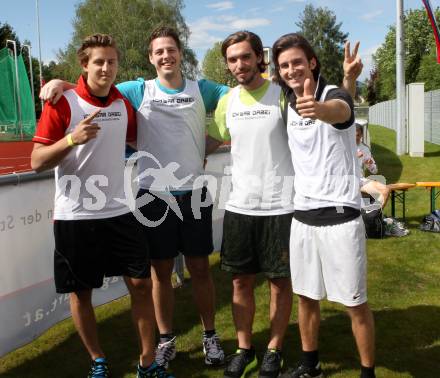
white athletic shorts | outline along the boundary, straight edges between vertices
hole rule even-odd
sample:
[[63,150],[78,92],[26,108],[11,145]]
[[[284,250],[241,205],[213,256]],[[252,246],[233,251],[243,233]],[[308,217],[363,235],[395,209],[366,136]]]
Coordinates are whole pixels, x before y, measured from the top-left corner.
[[366,276],[367,266],[365,244],[365,230],[362,216],[354,220],[342,224],[330,226],[311,226],[298,221],[294,217],[292,221],[290,243],[290,260],[292,284],[294,293],[316,300],[320,300],[326,297],[330,301],[337,302],[349,307],[357,306],[367,301],[367,293]]

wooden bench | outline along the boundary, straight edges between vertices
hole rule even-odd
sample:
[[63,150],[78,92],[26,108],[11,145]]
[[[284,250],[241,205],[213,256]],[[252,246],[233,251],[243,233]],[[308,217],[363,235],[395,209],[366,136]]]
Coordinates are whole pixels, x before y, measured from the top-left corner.
[[430,189],[430,208],[432,213],[435,209],[436,200],[440,195],[440,191],[436,192],[436,188],[440,188],[440,182],[416,182],[417,187],[425,187],[426,189]]
[[404,222],[405,220],[405,213],[406,209],[405,202],[405,195],[407,190],[412,188],[416,186],[416,184],[404,183],[394,183],[396,184],[391,184],[387,185],[387,188],[390,189],[391,193],[391,215],[394,219],[395,217],[395,207],[396,201],[402,204],[402,218]]

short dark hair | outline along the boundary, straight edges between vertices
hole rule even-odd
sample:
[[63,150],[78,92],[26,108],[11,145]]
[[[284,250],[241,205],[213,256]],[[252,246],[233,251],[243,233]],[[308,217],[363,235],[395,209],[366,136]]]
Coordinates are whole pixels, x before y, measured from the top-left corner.
[[83,41],[80,47],[77,51],[77,57],[81,65],[87,63],[89,59],[90,55],[90,49],[98,47],[111,47],[115,49],[117,54],[118,60],[120,60],[120,52],[113,37],[107,34],[97,33],[86,37]]
[[170,27],[164,26],[160,26],[155,29],[154,29],[150,35],[148,42],[148,53],[151,54],[152,52],[152,44],[153,40],[158,39],[156,38],[168,37],[172,38],[175,42],[178,49],[180,51],[182,50],[181,43],[178,34],[176,30]]
[[321,66],[318,58],[313,48],[307,40],[301,35],[297,33],[290,33],[284,35],[277,39],[273,45],[272,52],[272,56],[275,68],[275,80],[279,83],[283,83],[279,73],[279,68],[278,58],[281,53],[291,48],[298,48],[302,50],[310,62],[314,57],[316,61],[316,67],[312,70],[314,79],[316,81],[318,80]]
[[266,68],[268,64],[264,60],[264,54],[263,45],[261,40],[259,36],[249,31],[238,31],[228,36],[223,42],[221,46],[221,52],[226,62],[227,60],[226,55],[226,51],[229,46],[245,41],[248,41],[257,57],[261,57],[261,61],[258,65],[259,70],[261,73],[265,72]]

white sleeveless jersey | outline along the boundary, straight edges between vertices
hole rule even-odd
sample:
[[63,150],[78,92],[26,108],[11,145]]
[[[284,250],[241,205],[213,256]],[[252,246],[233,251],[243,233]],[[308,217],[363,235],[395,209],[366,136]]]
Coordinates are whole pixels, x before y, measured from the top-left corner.
[[[338,129],[331,125],[318,120],[303,118],[289,105],[288,112],[288,123],[287,128],[293,164],[295,171],[295,196],[294,201],[295,209],[304,211],[327,207],[344,206],[350,207],[360,209],[360,198],[359,183],[360,173],[356,155],[355,127],[351,126],[345,129]],[[328,85],[324,89],[319,101],[323,102],[329,90],[337,87]]]
[[63,220],[96,219],[107,218],[121,215],[130,211],[128,207],[115,199],[125,199],[124,188],[124,159],[128,118],[125,104],[122,99],[118,99],[111,103],[108,107],[100,108],[88,103],[73,90],[63,92],[71,111],[71,120],[65,132],[66,135],[72,132],[78,123],[97,109],[102,110],[92,121],[98,123],[100,127],[97,138],[93,139],[82,145],[75,146],[55,169],[56,187],[55,200],[54,219]]
[[148,152],[151,156],[139,159],[138,164],[140,173],[139,186],[144,189],[149,189],[155,191],[192,190],[195,178],[204,173],[203,164],[205,153],[205,121],[206,113],[204,104],[197,81],[186,80],[184,90],[176,94],[169,94],[162,91],[157,85],[155,80],[145,81],[145,87],[143,100],[137,112],[138,137],[137,144],[138,150]]
[[271,82],[261,100],[249,106],[242,103],[240,99],[240,86],[234,88],[229,95],[226,116],[226,125],[231,137],[231,158],[232,162],[231,171],[232,188],[225,209],[232,212],[250,215],[259,215],[264,216],[285,214],[293,212],[293,169],[287,139],[287,133],[280,106],[281,88]]

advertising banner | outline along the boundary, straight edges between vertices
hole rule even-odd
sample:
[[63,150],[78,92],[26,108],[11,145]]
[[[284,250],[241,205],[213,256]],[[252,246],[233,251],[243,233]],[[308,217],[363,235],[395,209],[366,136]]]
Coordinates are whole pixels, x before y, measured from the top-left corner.
[[[53,279],[53,258],[54,242],[52,226],[54,187],[53,179],[48,179],[28,182],[17,185],[8,185],[0,186],[0,356],[5,354],[33,340],[54,324],[70,316],[69,303],[69,296],[56,294]],[[93,299],[94,305],[102,304],[126,294],[126,287],[121,277],[106,278],[102,288],[94,291]]]

